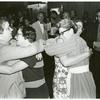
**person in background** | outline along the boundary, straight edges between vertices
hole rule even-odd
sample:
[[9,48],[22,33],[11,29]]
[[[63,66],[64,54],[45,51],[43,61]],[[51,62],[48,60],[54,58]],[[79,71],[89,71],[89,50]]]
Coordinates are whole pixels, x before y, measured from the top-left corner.
[[[58,29],[57,24],[60,20],[59,16],[59,12],[58,9],[51,9],[50,12],[50,19],[49,17],[50,20],[48,24],[47,22],[48,31],[47,29],[48,35],[49,40],[50,38],[54,38],[58,36]],[[45,72],[46,74],[46,79],[48,84],[49,90],[50,98],[53,98],[53,90],[52,86],[53,82],[54,71],[55,67],[54,59],[53,55],[52,57],[48,55],[46,55],[46,59],[48,60],[45,61],[47,65],[46,64],[47,67]]]
[[60,20],[58,8],[57,10],[53,9],[51,9],[50,14],[50,24],[51,28],[50,26],[50,32],[47,34],[49,34],[49,38],[54,38],[58,36],[58,29],[57,24]]
[[65,12],[67,11],[63,12],[63,19],[71,19],[70,16],[69,12]]
[[100,10],[99,8],[96,12],[96,19],[95,24],[94,22],[91,28],[91,34],[89,36],[89,41],[91,48],[92,46],[93,52],[93,56],[91,58],[91,63],[90,67],[93,74],[96,86],[96,97],[99,98],[100,98],[100,77],[99,79],[100,73],[100,60],[99,62],[100,56]]
[[77,14],[76,10],[72,9],[71,8],[70,15],[72,21],[73,19],[73,21],[77,19]]
[[31,24],[28,18],[24,18],[24,23],[23,21],[24,26],[29,27]]
[[48,35],[46,31],[44,25],[45,27],[44,16],[45,18],[44,13],[45,12],[40,11],[37,16],[37,21],[30,26],[33,27],[36,31],[36,40],[42,39],[47,40],[48,39]]
[[[47,30],[45,26],[46,26],[46,23],[44,22],[45,16],[44,17],[44,12],[40,11],[39,13],[38,11],[37,20],[37,21],[30,26],[36,30],[36,40],[43,39],[43,40],[47,40],[48,38]],[[43,64],[44,68],[43,66],[44,72],[45,77],[49,92],[49,96],[51,96],[51,83],[50,78],[51,80],[50,75],[51,77],[51,71],[50,73],[51,69],[50,71],[51,67],[51,63],[52,63],[50,59],[46,53],[44,52],[41,53],[37,55],[39,56],[37,57],[42,58],[43,57],[42,61],[43,59]]]

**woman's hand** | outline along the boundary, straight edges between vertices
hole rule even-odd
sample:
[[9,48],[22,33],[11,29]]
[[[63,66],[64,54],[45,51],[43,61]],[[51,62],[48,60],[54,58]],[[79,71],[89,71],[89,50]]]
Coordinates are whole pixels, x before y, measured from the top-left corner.
[[42,54],[40,53],[36,55],[37,60],[41,60],[42,58]]
[[45,41],[46,40],[41,39],[37,41],[37,46],[38,52],[43,52],[44,51]]
[[92,49],[90,47],[89,52],[91,56],[93,53]]

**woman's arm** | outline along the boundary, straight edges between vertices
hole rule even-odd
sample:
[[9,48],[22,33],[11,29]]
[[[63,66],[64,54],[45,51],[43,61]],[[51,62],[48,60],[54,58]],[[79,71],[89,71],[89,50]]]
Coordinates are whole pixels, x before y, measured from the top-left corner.
[[11,46],[10,45],[4,46],[0,48],[0,63],[6,61],[14,59],[22,58],[34,55],[38,53],[43,51],[44,49],[43,42],[45,41],[40,40],[35,42],[34,42],[32,46],[25,47]]
[[16,72],[20,71],[28,67],[28,66],[25,62],[21,61],[16,62],[15,64],[11,65],[0,65],[0,73],[5,74],[12,74]]
[[91,53],[88,52],[84,53],[80,55],[73,57],[69,57],[65,56],[61,57],[60,58],[61,63],[65,66],[70,66],[76,64],[81,61],[90,56],[90,54]]

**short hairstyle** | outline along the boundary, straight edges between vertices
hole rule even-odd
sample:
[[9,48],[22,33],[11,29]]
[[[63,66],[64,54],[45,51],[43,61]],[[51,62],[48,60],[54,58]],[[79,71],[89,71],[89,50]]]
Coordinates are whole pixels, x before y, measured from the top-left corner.
[[96,11],[96,15],[99,11],[100,13],[100,9],[97,9]]
[[34,28],[30,27],[23,27],[22,33],[23,33],[24,38],[29,40],[30,43],[31,41],[31,43],[35,41],[36,39],[36,32]]
[[70,13],[68,11],[64,11],[63,14],[66,14],[64,13],[68,14],[69,19],[70,17]]
[[42,11],[39,11],[37,15],[37,18],[40,14],[44,14],[42,15],[45,16],[45,13]]

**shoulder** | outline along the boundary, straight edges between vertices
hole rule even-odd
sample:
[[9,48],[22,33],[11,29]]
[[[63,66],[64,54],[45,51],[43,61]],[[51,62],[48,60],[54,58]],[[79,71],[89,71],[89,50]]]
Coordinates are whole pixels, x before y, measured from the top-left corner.
[[83,44],[87,45],[86,41],[80,36],[75,35],[74,37],[75,39],[74,40],[79,44]]
[[37,21],[32,24],[30,25],[33,27],[35,27],[38,23],[38,21]]
[[31,25],[35,25],[40,23],[37,21],[35,22]]

